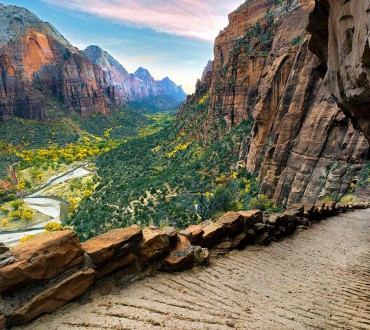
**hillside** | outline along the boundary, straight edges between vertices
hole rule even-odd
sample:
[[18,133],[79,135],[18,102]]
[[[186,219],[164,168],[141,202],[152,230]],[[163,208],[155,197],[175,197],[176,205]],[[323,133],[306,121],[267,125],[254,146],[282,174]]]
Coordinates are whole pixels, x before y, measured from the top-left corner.
[[157,135],[121,147],[100,158],[98,174],[102,179],[95,193],[80,209],[71,221],[83,239],[109,229],[136,223],[179,227],[217,216],[218,212],[256,207],[274,211],[300,203],[312,204],[318,201],[338,201],[369,185],[366,161],[369,145],[364,135],[355,130],[351,122],[338,107],[335,100],[326,90],[317,69],[319,62],[308,47],[310,37],[307,32],[310,12],[315,8],[312,1],[294,1],[284,2],[251,0],[229,15],[230,25],[221,32],[216,40],[214,49],[215,61],[208,64],[195,92],[180,110],[175,124]]

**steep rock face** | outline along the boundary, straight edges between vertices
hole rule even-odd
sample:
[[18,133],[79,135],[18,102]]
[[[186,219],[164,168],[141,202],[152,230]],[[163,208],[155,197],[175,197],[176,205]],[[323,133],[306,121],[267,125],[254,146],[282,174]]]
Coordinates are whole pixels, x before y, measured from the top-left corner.
[[116,104],[122,105],[125,101],[132,100],[131,87],[131,79],[130,75],[126,69],[115,59],[108,53],[97,46],[88,46],[82,53],[85,57],[89,59],[93,64],[97,65],[102,68],[103,72],[104,80],[104,84],[108,86],[107,91],[110,97],[114,100]]
[[[337,106],[334,99],[326,90],[317,70],[318,61],[308,49],[308,37],[306,32],[309,16],[316,3],[310,0],[277,2],[273,0],[250,0],[229,16],[230,25],[221,32],[215,43],[215,60],[213,66],[210,86],[208,93],[210,105],[205,123],[204,140],[213,139],[213,126],[222,120],[228,128],[247,120],[254,121],[253,132],[246,132],[243,147],[233,152],[239,152],[239,165],[245,165],[250,172],[260,175],[261,192],[272,198],[281,205],[291,205],[299,202],[312,203],[325,196],[330,195],[335,198],[348,192],[350,184],[356,180],[368,147],[365,137],[355,129]],[[198,82],[198,90],[209,84]]]
[[321,59],[320,70],[325,82],[325,86],[336,99],[341,109],[352,118],[355,126],[360,128],[370,140],[370,14],[370,4],[368,0],[318,0],[310,18],[309,30],[312,34],[310,49]]
[[26,9],[13,6],[1,6],[0,11],[0,19],[2,23],[0,30],[1,39],[0,44],[0,67],[1,71],[0,86],[0,119],[8,119],[15,115],[23,118],[43,120],[48,119],[56,109],[66,113],[74,111],[84,116],[88,116],[94,113],[107,113],[109,109],[109,102],[104,93],[104,82],[102,70],[90,62],[48,23],[44,23]]
[[174,82],[167,77],[160,81],[155,80],[147,69],[141,67],[133,74],[129,74],[127,70],[114,58],[108,53],[97,46],[89,46],[81,53],[94,64],[102,68],[104,77],[104,83],[107,87],[107,92],[110,98],[117,104],[121,104],[127,101],[132,101],[144,98],[159,96],[164,95],[170,96],[179,101],[185,101],[186,95],[181,86],[177,86]]

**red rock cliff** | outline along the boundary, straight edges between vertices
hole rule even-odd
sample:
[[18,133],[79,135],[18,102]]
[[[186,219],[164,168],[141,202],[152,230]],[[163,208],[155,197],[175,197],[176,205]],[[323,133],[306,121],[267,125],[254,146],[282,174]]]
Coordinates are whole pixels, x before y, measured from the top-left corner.
[[353,123],[364,132],[368,139],[370,139],[370,20],[370,4],[368,0],[318,0],[310,18],[309,30],[312,34],[310,49],[321,59],[320,70],[321,74],[324,78],[326,88],[336,99],[341,109],[352,118]]
[[[261,192],[266,194],[281,204],[312,203],[324,196],[330,195],[334,197],[347,193],[351,183],[355,181],[368,148],[368,144],[364,136],[353,128],[351,123],[337,106],[334,98],[327,92],[316,68],[319,63],[314,55],[308,48],[309,37],[307,31],[309,16],[316,3],[312,0],[290,1],[258,0],[250,0],[229,16],[230,24],[216,39],[214,51],[215,58],[208,93],[211,101],[205,125],[204,139],[209,139],[215,122],[223,118],[229,128],[240,123],[244,120],[254,120],[253,132],[246,132],[246,138],[240,152],[240,164],[244,163],[251,172],[259,175],[261,183]],[[199,82],[198,86],[204,88],[204,84]]]
[[105,87],[102,70],[83,57],[77,49],[72,46],[49,24],[41,21],[27,10],[13,6],[1,6],[0,11],[1,25],[0,58],[0,68],[2,74],[0,78],[0,118],[7,119],[15,115],[29,119],[47,120],[55,110],[68,113],[74,111],[83,116],[88,116],[94,113],[107,113],[109,109],[109,101],[104,94]]

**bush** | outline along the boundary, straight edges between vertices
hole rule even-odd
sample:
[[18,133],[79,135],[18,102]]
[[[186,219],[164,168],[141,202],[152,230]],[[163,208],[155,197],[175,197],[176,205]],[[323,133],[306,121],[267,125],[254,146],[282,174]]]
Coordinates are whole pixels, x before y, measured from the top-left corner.
[[278,210],[277,206],[265,195],[261,194],[263,195],[258,195],[258,196],[252,199],[249,205],[249,209],[258,209],[264,211],[277,212]]
[[59,231],[63,230],[63,226],[60,224],[55,222],[51,222],[49,223],[45,226],[45,230],[48,232],[52,232]]
[[28,241],[36,237],[34,236],[36,235],[28,235],[26,236],[25,236],[20,239],[20,243],[23,243]]
[[340,201],[340,202],[345,203],[352,203],[357,202],[357,197],[353,195],[345,195],[347,196],[343,196]]

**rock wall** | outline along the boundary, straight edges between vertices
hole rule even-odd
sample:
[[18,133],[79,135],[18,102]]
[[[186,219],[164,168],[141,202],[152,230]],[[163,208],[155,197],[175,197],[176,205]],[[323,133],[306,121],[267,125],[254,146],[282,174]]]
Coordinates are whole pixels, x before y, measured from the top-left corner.
[[316,205],[301,206],[282,214],[270,215],[258,210],[239,212],[229,212],[220,217],[215,223],[207,221],[198,225],[193,225],[179,233],[168,227],[161,230],[154,227],[142,229],[136,226],[110,231],[81,244],[73,231],[63,231],[42,235],[10,249],[0,243],[0,330],[8,327],[27,324],[43,314],[50,313],[88,292],[97,280],[112,273],[119,282],[131,281],[159,270],[170,272],[177,272],[190,268],[194,265],[208,265],[210,257],[222,255],[233,249],[241,249],[250,244],[266,245],[273,240],[278,240],[298,230],[303,230],[311,227],[311,222],[352,210],[370,207],[370,203],[340,204],[331,203]]
[[310,18],[310,23],[308,29],[312,35],[310,49],[321,59],[320,70],[321,75],[324,79],[325,85],[329,92],[333,95],[341,109],[352,118],[354,125],[363,131],[369,140],[370,138],[370,14],[370,3],[366,0],[318,0]]
[[13,6],[6,6],[0,5],[0,18],[1,22],[0,35],[0,120],[6,120],[16,116],[27,119],[38,120],[45,120],[54,119],[75,112],[83,117],[87,117],[97,113],[108,114],[114,106],[122,106],[126,101],[149,96],[166,95],[172,96],[181,103],[187,97],[182,88],[167,78],[161,81],[155,81],[146,69],[139,69],[135,74],[131,75],[111,56],[96,46],[92,46],[81,52],[70,44],[55,28],[48,23],[43,22],[26,9]]
[[213,67],[210,82],[199,82],[196,96],[208,93],[210,100],[203,139],[210,140],[214,137],[213,131],[216,123],[223,120],[229,128],[246,120],[253,120],[254,124],[252,132],[247,132],[243,146],[240,151],[239,165],[245,165],[249,171],[258,175],[261,183],[261,192],[272,198],[280,205],[292,205],[296,203],[313,203],[326,196],[330,196],[334,199],[348,193],[351,183],[355,183],[368,149],[368,143],[363,135],[357,131],[336,104],[336,99],[327,92],[318,69],[319,61],[308,48],[310,38],[307,32],[309,17],[315,6],[315,1],[307,0],[296,1],[250,0],[229,16],[229,26],[221,32],[215,42]]
[[103,73],[100,67],[94,65],[88,60],[49,24],[41,21],[34,15],[25,9],[13,6],[1,6],[0,11],[0,18],[2,22],[0,33],[2,40],[0,44],[0,68],[1,72],[0,83],[0,118],[4,120],[17,116],[28,119],[44,120],[74,112],[79,113],[82,117],[97,113],[109,113],[110,101],[105,95],[105,87]]

